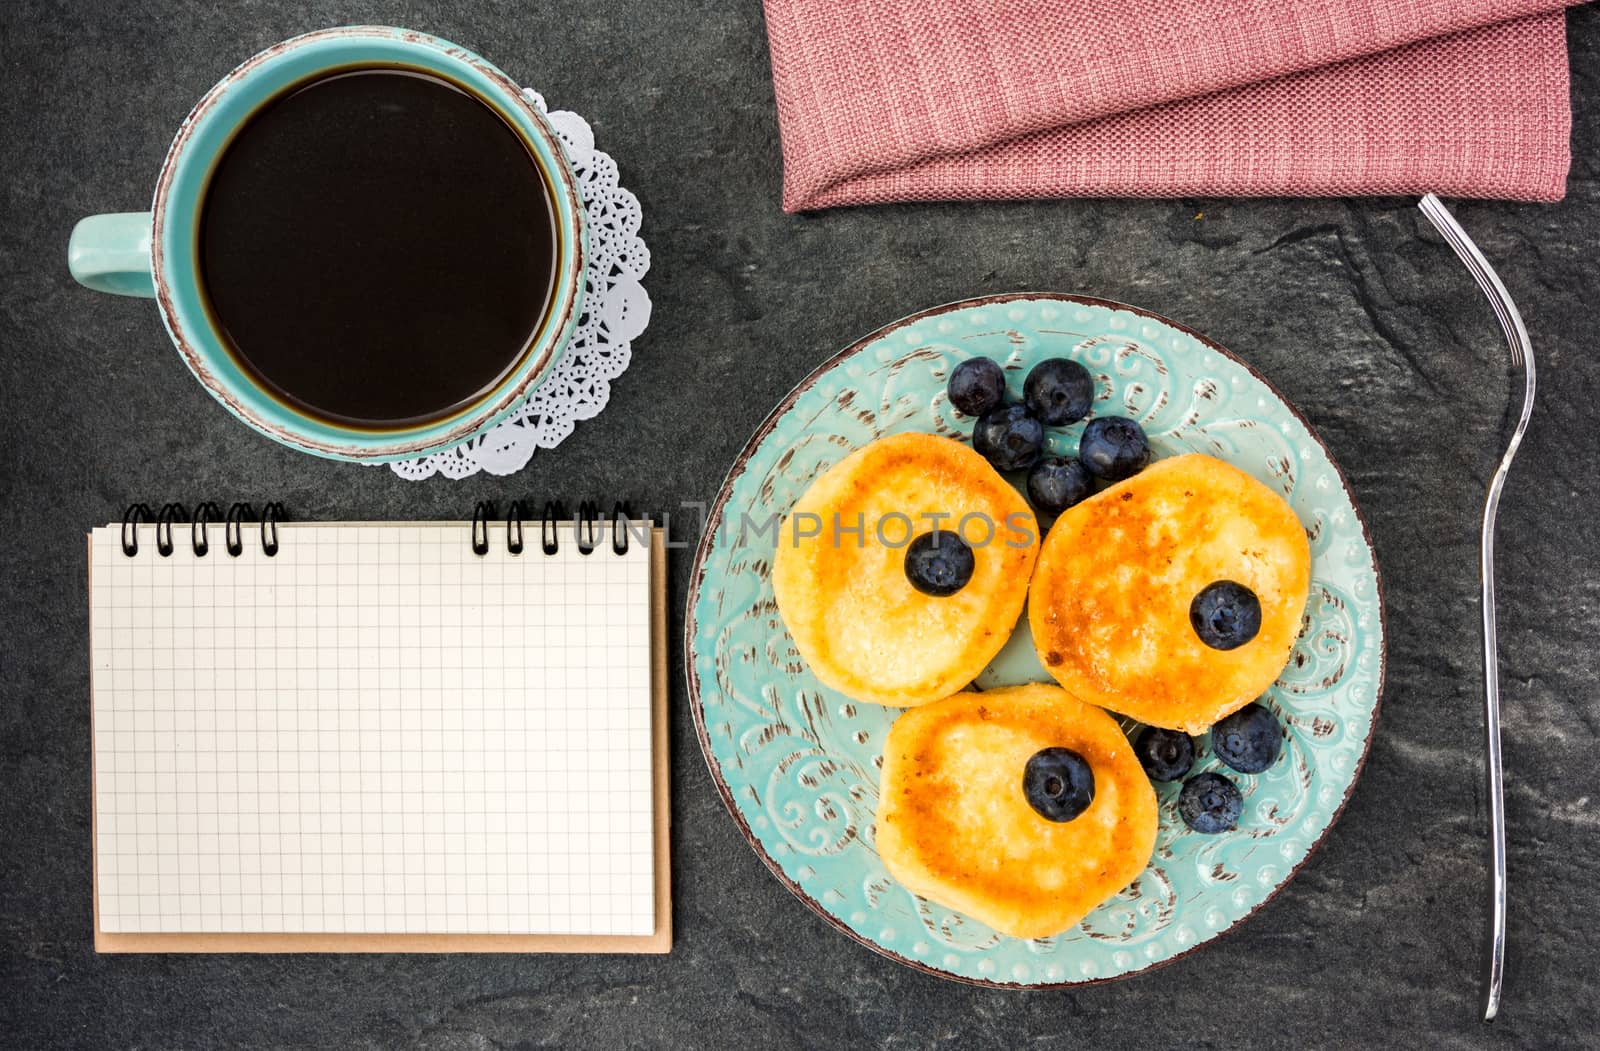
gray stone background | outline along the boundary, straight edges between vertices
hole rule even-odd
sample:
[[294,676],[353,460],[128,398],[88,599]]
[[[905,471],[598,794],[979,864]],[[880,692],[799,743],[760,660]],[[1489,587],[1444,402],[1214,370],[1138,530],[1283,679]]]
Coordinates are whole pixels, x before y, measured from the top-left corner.
[[[1502,273],[1527,317],[1543,370],[1538,411],[1502,513],[1501,606],[1511,873],[1510,978],[1503,1020],[1489,1029],[1476,1022],[1485,883],[1475,562],[1477,517],[1502,412],[1500,337],[1484,301],[1408,199],[1095,201],[881,207],[790,218],[778,209],[780,157],[761,10],[756,0],[496,2],[5,0],[0,14],[0,666],[0,1035],[6,1046],[1011,1046],[1600,1046],[1595,1015],[1600,901],[1600,701],[1596,697],[1596,405],[1600,400],[1600,278],[1591,260],[1600,240],[1600,10],[1570,12],[1575,128],[1570,196],[1558,205],[1458,202],[1458,214]],[[95,956],[90,937],[88,666],[83,532],[133,501],[279,496],[298,519],[463,517],[477,498],[627,496],[638,509],[712,497],[733,457],[774,402],[821,359],[867,331],[922,306],[1004,290],[1070,290],[1136,303],[1205,331],[1258,367],[1314,422],[1349,476],[1375,537],[1388,597],[1389,683],[1370,761],[1342,820],[1292,885],[1235,933],[1169,967],[1108,986],[1029,994],[988,991],[930,978],[879,957],[832,930],[769,876],[723,809],[695,744],[679,667],[688,557],[675,556],[670,580],[676,949],[667,957],[405,956]],[[468,45],[588,120],[645,207],[654,320],[605,412],[514,478],[422,483],[292,453],[237,425],[186,373],[150,303],[91,294],[70,281],[63,254],[73,221],[93,212],[143,208],[175,125],[218,76],[261,47],[310,28],[358,21],[410,25]]]

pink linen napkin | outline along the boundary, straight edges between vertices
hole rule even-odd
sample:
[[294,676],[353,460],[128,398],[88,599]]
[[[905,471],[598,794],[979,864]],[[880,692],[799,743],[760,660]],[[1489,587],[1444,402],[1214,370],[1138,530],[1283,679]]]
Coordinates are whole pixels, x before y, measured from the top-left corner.
[[1563,197],[1571,151],[1564,7],[1581,0],[764,0],[785,168],[783,206],[787,212],[881,202],[1085,196],[1319,196],[1420,193],[1546,201]]

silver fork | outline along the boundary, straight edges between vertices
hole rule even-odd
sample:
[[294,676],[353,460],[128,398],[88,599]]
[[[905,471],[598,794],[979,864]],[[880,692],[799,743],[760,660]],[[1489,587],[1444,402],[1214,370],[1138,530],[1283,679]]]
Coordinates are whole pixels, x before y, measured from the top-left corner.
[[1529,421],[1533,407],[1536,384],[1536,365],[1524,321],[1501,280],[1465,231],[1434,194],[1422,198],[1419,207],[1462,260],[1488,299],[1505,333],[1513,366],[1512,379],[1520,372],[1522,383],[1521,411],[1488,488],[1481,531],[1480,568],[1485,699],[1486,769],[1491,828],[1490,845],[1492,875],[1490,910],[1489,964],[1484,993],[1484,1022],[1493,1021],[1500,1007],[1504,970],[1507,899],[1506,834],[1500,724],[1500,707],[1494,585],[1494,546],[1496,517],[1504,483]]

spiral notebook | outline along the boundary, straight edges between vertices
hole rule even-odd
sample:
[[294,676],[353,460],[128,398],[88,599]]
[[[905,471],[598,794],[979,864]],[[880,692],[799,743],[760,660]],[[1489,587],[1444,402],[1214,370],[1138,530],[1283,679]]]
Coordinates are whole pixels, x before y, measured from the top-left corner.
[[101,952],[450,951],[666,952],[670,947],[662,533],[648,523],[586,512],[573,520],[492,518],[484,504],[470,523],[291,523],[271,504],[257,523],[242,503],[225,515],[206,503],[191,516],[168,504],[154,522],[142,507],[89,535],[95,946]]

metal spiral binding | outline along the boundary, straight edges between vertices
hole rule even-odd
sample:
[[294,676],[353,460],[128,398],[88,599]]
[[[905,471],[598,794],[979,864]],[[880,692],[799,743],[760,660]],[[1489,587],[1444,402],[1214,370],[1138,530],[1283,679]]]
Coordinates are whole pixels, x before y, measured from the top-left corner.
[[[190,546],[195,557],[205,557],[210,551],[209,526],[220,520],[223,524],[225,548],[230,556],[239,557],[243,552],[243,527],[246,521],[255,522],[257,517],[249,502],[234,502],[225,515],[214,501],[197,502],[192,517],[182,503],[170,502],[162,505],[160,512],[153,516],[145,503],[130,504],[123,515],[120,538],[123,554],[131,559],[139,552],[138,533],[140,525],[155,523],[157,553],[165,559],[175,553],[174,529],[186,519],[190,527]],[[265,504],[259,526],[263,554],[274,557],[280,549],[279,524],[286,516],[283,505],[275,501]]]
[[472,522],[471,549],[474,554],[480,557],[487,555],[489,549],[488,528],[488,518],[494,514],[493,504],[486,501],[479,501],[475,506]]
[[235,502],[230,507],[225,519],[225,547],[230,557],[239,557],[243,552],[242,527],[245,520],[254,520],[255,516],[253,508],[248,502]]
[[575,522],[575,530],[579,555],[589,556],[599,546],[601,533],[600,526],[600,517],[598,505],[592,501],[581,501],[579,507],[578,516]]
[[[596,501],[581,501],[574,523],[574,535],[579,553],[586,556],[592,554],[602,544],[606,522]],[[567,517],[565,509],[558,501],[546,501],[538,518],[541,550],[545,556],[556,556],[560,550],[560,525]],[[518,557],[526,552],[526,529],[533,521],[527,517],[527,505],[521,500],[511,500],[505,517],[507,553]],[[487,556],[491,548],[490,523],[496,516],[495,504],[490,501],[477,501],[471,521],[471,550],[479,557]],[[610,513],[611,549],[616,555],[625,555],[630,547],[631,514],[626,503],[615,502]]]
[[214,502],[202,501],[196,505],[194,515],[191,521],[191,547],[195,557],[205,557],[209,551],[208,526],[210,519],[222,517],[221,509]]
[[[244,548],[243,531],[245,523],[257,523],[263,555],[274,558],[280,550],[279,524],[286,516],[282,502],[266,502],[258,519],[250,502],[233,502],[224,516],[216,502],[200,501],[191,517],[181,503],[166,503],[154,517],[145,503],[129,504],[122,519],[121,544],[124,555],[131,558],[139,553],[138,532],[140,525],[155,522],[157,554],[169,558],[175,551],[173,527],[185,518],[189,519],[191,550],[196,557],[205,557],[210,551],[209,526],[220,520],[224,526],[224,548],[231,557],[241,557]],[[601,544],[603,521],[597,502],[582,500],[573,526],[579,554],[591,555]],[[559,554],[559,525],[566,513],[558,501],[546,501],[540,519],[541,549],[547,557]],[[625,502],[614,502],[610,515],[612,553],[621,556],[629,552],[632,515]],[[496,515],[493,502],[478,501],[473,514],[471,545],[474,555],[487,556],[490,547],[489,520]],[[521,500],[511,501],[506,518],[507,552],[515,557],[524,553],[525,506]]]
[[507,536],[507,547],[508,553],[514,556],[522,554],[524,547],[522,522],[523,510],[523,504],[518,500],[513,500],[508,509],[506,522]]
[[613,507],[612,514],[612,549],[615,555],[625,555],[629,549],[629,530],[628,525],[631,520],[631,515],[626,504],[622,502],[616,502]]
[[151,520],[148,507],[142,503],[135,503],[128,507],[123,515],[121,534],[121,545],[124,555],[131,558],[138,554],[138,526],[143,522]]
[[556,525],[562,515],[561,505],[553,501],[547,501],[543,510],[541,525],[541,546],[545,556],[555,556],[559,550],[559,543]]
[[[279,552],[278,527],[278,519],[285,514],[282,504],[276,501],[267,503],[264,507],[260,526],[262,547],[263,553],[268,557],[273,557]],[[268,533],[269,525],[271,529],[271,535],[269,540]]]
[[163,558],[170,557],[175,549],[172,537],[172,526],[176,520],[189,517],[180,503],[165,503],[159,513],[156,526],[157,553]]

